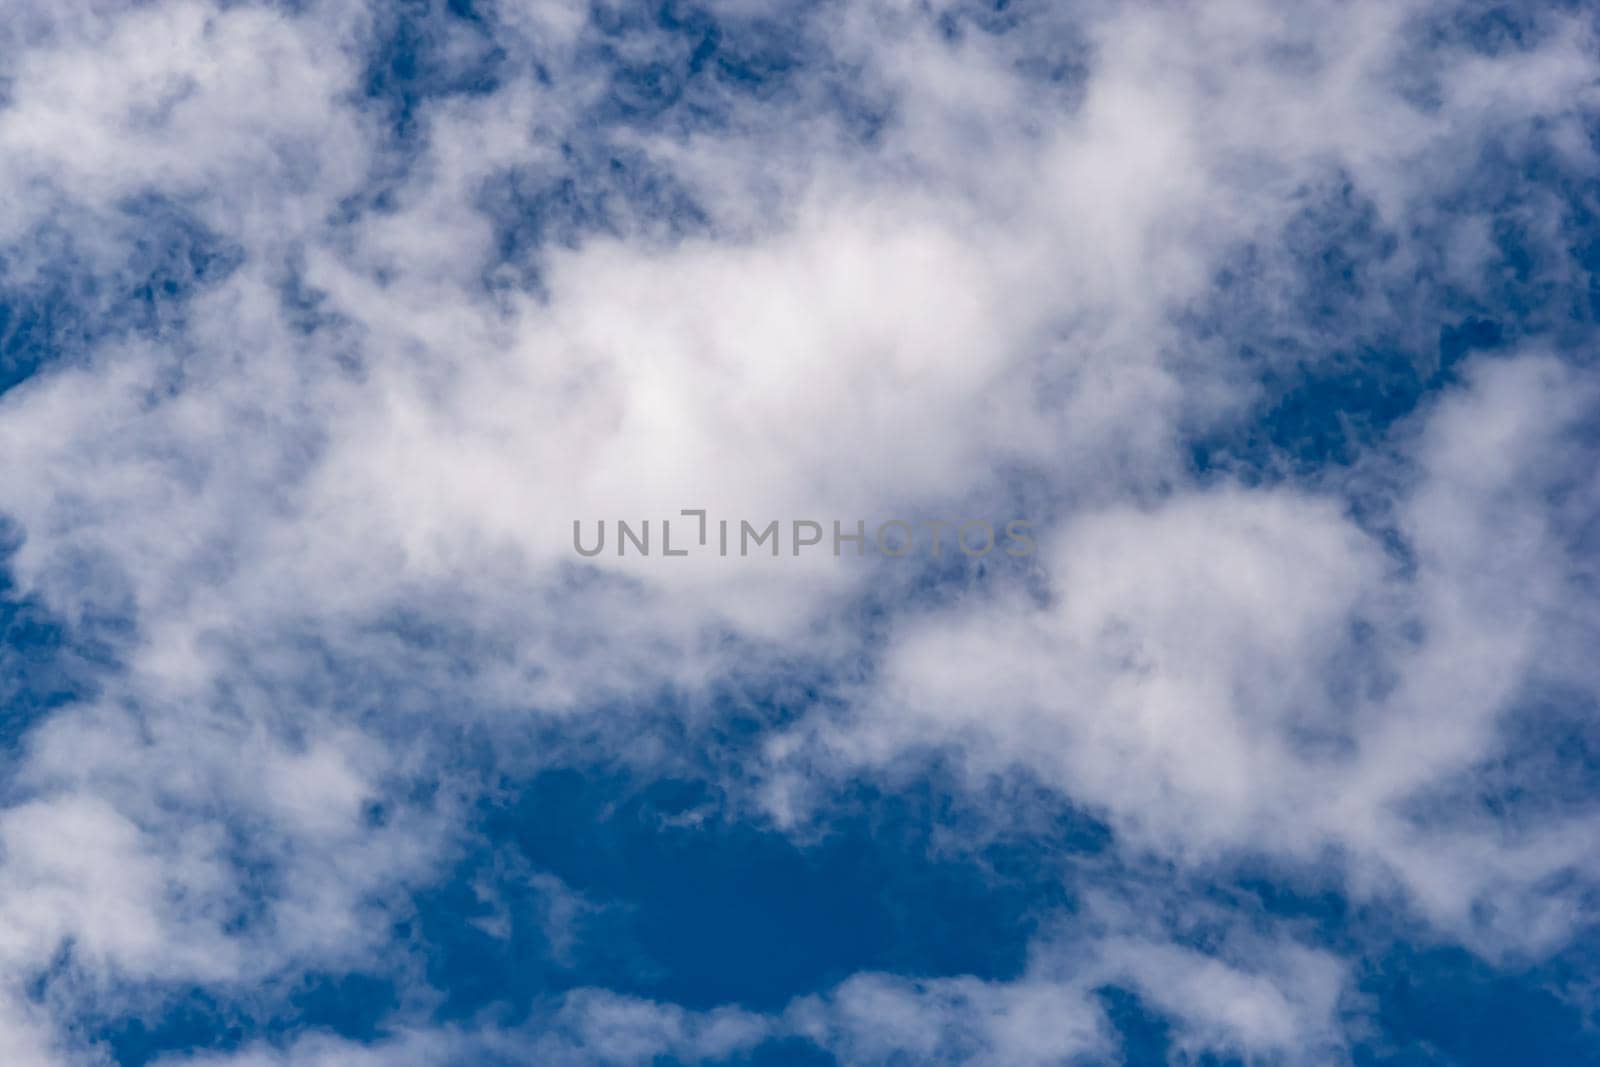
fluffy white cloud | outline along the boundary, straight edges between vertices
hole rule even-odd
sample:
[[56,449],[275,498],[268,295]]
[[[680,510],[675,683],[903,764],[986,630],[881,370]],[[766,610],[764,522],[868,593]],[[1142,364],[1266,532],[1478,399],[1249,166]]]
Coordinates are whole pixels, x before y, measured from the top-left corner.
[[[1103,3],[1039,18],[1082,75],[1041,81],[1039,35],[944,34],[934,11],[865,2],[804,30],[820,71],[767,101],[723,97],[716,121],[610,132],[607,146],[670,178],[705,215],[686,235],[614,196],[606,235],[503,259],[484,191],[511,171],[559,181],[606,90],[575,7],[496,5],[512,74],[495,90],[420,103],[413,142],[399,147],[359,88],[376,13],[348,5],[31,4],[10,34],[0,121],[0,234],[23,281],[56,269],[40,230],[62,229],[90,272],[121,270],[137,252],[115,220],[142,196],[176,203],[240,259],[156,336],[112,336],[0,397],[0,508],[25,538],[10,564],[19,584],[73,626],[109,613],[129,620],[122,669],[95,699],[57,712],[30,737],[0,822],[0,963],[13,993],[70,941],[78,964],[110,978],[249,981],[275,968],[360,958],[383,935],[382,906],[446,854],[453,804],[405,804],[404,782],[441,776],[421,717],[512,721],[698,691],[764,646],[866,680],[769,746],[771,810],[798,824],[836,781],[934,745],[962,745],[974,779],[1020,766],[1107,818],[1125,845],[1197,865],[1254,850],[1301,862],[1338,848],[1357,890],[1402,890],[1422,916],[1484,949],[1553,946],[1585,915],[1547,877],[1589,868],[1584,819],[1504,833],[1487,814],[1439,831],[1407,806],[1496,753],[1500,724],[1533,682],[1596,685],[1582,652],[1596,624],[1570,527],[1594,509],[1596,483],[1568,481],[1594,397],[1580,375],[1536,354],[1476,369],[1467,385],[1416,419],[1408,447],[1361,468],[1379,486],[1193,485],[1184,447],[1195,432],[1228,426],[1258,398],[1257,370],[1224,327],[1196,328],[1218,270],[1248,248],[1270,310],[1292,299],[1295,240],[1286,230],[1327,183],[1348,183],[1401,238],[1373,278],[1406,277],[1437,251],[1412,225],[1444,227],[1450,254],[1437,268],[1474,287],[1491,253],[1481,217],[1439,220],[1435,197],[1460,181],[1458,162],[1507,137],[1545,137],[1571,167],[1595,163],[1579,123],[1596,105],[1592,36],[1580,22],[1549,19],[1538,45],[1489,57],[1425,41],[1433,4],[1232,2],[1153,9]],[[916,517],[1039,506],[1045,598],[1002,576],[947,607],[901,612],[884,647],[862,650],[854,613],[869,592],[914,580],[913,565],[808,559],[577,560],[569,545],[572,519],[664,518],[687,506],[751,520]],[[870,1061],[890,1048],[994,1063],[1046,1062],[1107,1040],[1080,978],[1013,984],[861,976],[802,1011],[806,1032]],[[1252,971],[1146,936],[1102,944],[1092,973],[1122,977],[1191,1022],[1195,1042],[1268,1050],[1328,1041],[1336,968],[1300,953]],[[584,1031],[618,1063],[656,1048],[734,1048],[756,1024],[599,999]],[[1360,321],[1310,328],[1284,313],[1285,350],[1313,364],[1362,332]],[[274,870],[259,927],[234,922],[256,891],[236,867],[235,832]],[[395,636],[408,613],[466,635],[460,657]],[[831,103],[842,70],[881,126],[864,139]],[[280,1062],[358,1063],[377,1054],[314,1041]],[[445,64],[471,66],[471,40],[445,41]],[[403,1055],[435,1063],[448,1046],[420,1042]],[[1356,522],[1352,497],[1389,523]],[[1359,306],[1385,314],[1382,285]]]
[[[1263,851],[1310,862],[1334,848],[1346,857],[1353,884],[1370,893],[1401,885],[1423,914],[1483,947],[1543,949],[1588,917],[1542,885],[1555,874],[1596,875],[1582,842],[1595,832],[1592,817],[1552,821],[1509,838],[1503,822],[1469,806],[1419,819],[1415,803],[1502,751],[1501,724],[1533,684],[1556,677],[1593,693],[1593,666],[1551,652],[1594,630],[1594,607],[1584,596],[1586,565],[1548,505],[1558,480],[1570,479],[1584,421],[1594,409],[1594,387],[1548,357],[1529,357],[1475,367],[1467,385],[1421,416],[1392,521],[1408,565],[1333,499],[1289,489],[1185,489],[1144,506],[1086,509],[1065,526],[1043,553],[1050,591],[1042,601],[1019,590],[968,598],[903,623],[891,638],[883,666],[840,717],[819,720],[773,741],[772,805],[782,817],[799,818],[808,782],[790,768],[884,763],[916,745],[960,744],[969,771],[982,777],[1021,764],[1110,820],[1122,840],[1194,863]],[[1568,504],[1591,516],[1598,502],[1592,474],[1564,487]]]

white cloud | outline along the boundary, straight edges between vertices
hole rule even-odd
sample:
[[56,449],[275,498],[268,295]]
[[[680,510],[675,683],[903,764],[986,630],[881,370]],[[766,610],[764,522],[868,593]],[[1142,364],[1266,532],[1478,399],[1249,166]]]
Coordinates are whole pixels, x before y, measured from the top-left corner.
[[[133,197],[168,197],[243,256],[159,337],[116,337],[0,397],[0,506],[26,537],[11,564],[20,586],[69,622],[128,614],[125,666],[97,698],[57,713],[32,736],[1,822],[6,979],[13,991],[65,942],[111,977],[246,981],[275,967],[361,957],[384,932],[378,899],[435,869],[455,812],[396,803],[397,782],[438,774],[418,713],[469,721],[613,707],[670,689],[694,694],[761,645],[870,674],[840,717],[815,717],[772,744],[771,804],[798,821],[829,784],[933,743],[963,744],[975,776],[1021,764],[1108,818],[1124,842],[1190,864],[1256,849],[1302,861],[1337,846],[1362,892],[1401,888],[1423,916],[1484,948],[1555,945],[1584,914],[1543,879],[1587,864],[1584,823],[1535,828],[1508,844],[1487,816],[1440,836],[1404,814],[1407,801],[1494,754],[1497,725],[1531,679],[1594,687],[1582,650],[1596,623],[1548,491],[1583,456],[1571,433],[1593,402],[1578,374],[1534,355],[1488,366],[1416,424],[1417,440],[1382,500],[1417,564],[1406,574],[1333,491],[1188,484],[1185,436],[1245,413],[1259,388],[1228,335],[1197,336],[1184,325],[1230,254],[1253,247],[1269,299],[1288,302],[1295,254],[1283,230],[1323,183],[1347,181],[1401,237],[1484,144],[1545,129],[1573,167],[1593,162],[1576,124],[1596,103],[1588,31],[1554,19],[1538,47],[1491,57],[1421,49],[1413,23],[1436,6],[1369,2],[1296,8],[1240,0],[1197,7],[1095,4],[1048,27],[1087,68],[1082,83],[1041,87],[1025,35],[943,34],[931,12],[868,2],[806,32],[823,72],[760,104],[728,97],[716,122],[612,135],[699,200],[708,219],[685,237],[619,205],[611,234],[500,265],[481,191],[509,167],[556,181],[606,88],[570,6],[495,6],[521,59],[502,88],[418,106],[416,158],[400,160],[358,92],[373,14],[358,6],[75,5],[26,11],[0,111],[0,235],[29,279],[53,267],[28,237],[45,224],[67,229],[92,272],[126,262],[126,230],[106,225]],[[739,518],[872,519],[1014,504],[1009,474],[1038,481],[1050,512],[1042,605],[1002,580],[944,610],[906,612],[885,647],[862,652],[847,613],[862,593],[902,574],[830,560],[577,562],[567,545],[571,519],[660,517],[694,505]],[[1104,1028],[1073,985],[1063,1015],[1043,1008],[1054,987],[864,976],[834,992],[817,1031],[871,1059],[880,1045],[1023,1063],[1101,1046]],[[1331,967],[1299,956],[1276,971],[1227,970],[1157,940],[1122,950],[1121,970],[1173,1011],[1195,1013],[1195,1040],[1271,1049],[1326,1036]],[[595,1000],[591,1035],[613,1058],[750,1039],[743,1017],[692,1025],[669,1008]],[[229,921],[247,899],[226,838],[239,828],[276,867],[264,934],[239,935]],[[397,639],[383,624],[416,608],[473,636],[462,660]],[[823,103],[841,72],[860,69],[854,89],[889,115],[867,140]],[[1478,284],[1491,249],[1479,217],[1449,223],[1451,274]],[[1285,310],[1283,327],[1313,362],[1363,330],[1351,321],[1317,337]],[[280,292],[291,276],[315,295],[324,325],[305,330]],[[1432,246],[1400,240],[1376,277],[1414,273]],[[312,1041],[293,1063],[357,1063],[375,1054]],[[538,294],[485,288],[510,267],[538,274]],[[324,654],[360,675],[360,685],[321,685]],[[1593,507],[1594,482],[1565,488],[1569,508]],[[927,1010],[960,1016],[952,1030],[917,1026]],[[466,39],[444,42],[449,64],[470,65]],[[1432,103],[1408,90],[1437,74]],[[351,201],[381,182],[381,205]]]
[[[1530,356],[1473,368],[1469,385],[1420,418],[1410,485],[1394,504],[1397,527],[1416,566],[1410,573],[1332,500],[1289,489],[1184,490],[1148,507],[1087,510],[1065,527],[1043,553],[1051,588],[1044,604],[1016,592],[968,599],[904,623],[891,640],[883,670],[857,694],[854,711],[773,741],[775,811],[799,817],[806,785],[784,769],[883,763],[918,745],[960,744],[969,770],[982,777],[1021,764],[1108,819],[1123,840],[1193,864],[1259,852],[1312,862],[1334,847],[1347,856],[1352,883],[1371,893],[1397,882],[1424,916],[1483,947],[1544,949],[1584,920],[1573,898],[1548,899],[1542,884],[1560,872],[1596,875],[1580,843],[1594,822],[1543,825],[1516,841],[1488,813],[1457,812],[1451,834],[1408,815],[1407,804],[1494,757],[1503,742],[1496,729],[1528,685],[1558,671],[1563,681],[1594,693],[1593,668],[1544,654],[1594,627],[1593,604],[1582,607],[1582,565],[1551,521],[1552,480],[1571,471],[1577,431],[1595,401],[1594,390],[1552,359]],[[1595,485],[1588,476],[1571,488],[1593,515]],[[1528,919],[1477,923],[1476,909]]]

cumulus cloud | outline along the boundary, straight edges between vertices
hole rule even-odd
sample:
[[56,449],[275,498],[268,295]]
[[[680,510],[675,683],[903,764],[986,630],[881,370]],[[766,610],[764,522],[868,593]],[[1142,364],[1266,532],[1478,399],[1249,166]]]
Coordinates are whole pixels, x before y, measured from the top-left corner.
[[[1594,876],[1580,841],[1594,831],[1588,821],[1527,828],[1531,839],[1509,840],[1499,819],[1461,815],[1447,836],[1407,803],[1493,757],[1503,741],[1496,727],[1532,685],[1552,670],[1592,692],[1590,669],[1548,653],[1594,623],[1584,597],[1586,566],[1544,502],[1573,469],[1569,458],[1595,401],[1590,387],[1553,359],[1530,356],[1474,368],[1468,385],[1420,416],[1392,526],[1363,529],[1341,500],[1294,489],[1188,488],[1144,507],[1084,511],[1043,551],[1051,589],[1041,602],[1021,590],[960,600],[944,610],[908,620],[848,717],[774,739],[773,803],[784,813],[794,802],[786,764],[814,769],[818,759],[873,763],[936,737],[961,746],[970,771],[980,776],[1019,762],[1107,816],[1124,839],[1194,863],[1261,849],[1311,861],[1332,847],[1348,858],[1354,883],[1374,892],[1397,880],[1422,912],[1460,935],[1539,948],[1581,921],[1573,900],[1553,900],[1541,883],[1563,872]],[[1475,909],[1485,905],[1520,917],[1476,930]],[[1592,477],[1579,477],[1580,510],[1592,514]]]
[[[810,671],[826,695],[763,738],[761,763],[727,786],[796,834],[816,830],[841,783],[954,749],[973,789],[1019,768],[1106,821],[1120,849],[1194,873],[1251,856],[1338,873],[1341,883],[1485,954],[1551,951],[1591,918],[1593,820],[1582,808],[1523,823],[1438,803],[1498,755],[1542,686],[1593,696],[1594,377],[1564,349],[1469,361],[1439,397],[1360,439],[1356,461],[1303,479],[1280,453],[1250,467],[1247,429],[1303,377],[1334,373],[1374,345],[1408,345],[1504,284],[1570,287],[1558,177],[1510,207],[1477,160],[1521,152],[1560,177],[1592,170],[1597,68],[1589,23],[1557,12],[1537,18],[1517,48],[1486,50],[1444,32],[1464,11],[1448,3],[1125,5],[984,15],[960,5],[826,4],[786,34],[770,92],[668,84],[686,48],[608,6],[483,4],[475,22],[426,17],[405,58],[382,57],[392,12],[339,4],[26,4],[0,67],[0,244],[8,292],[31,293],[60,272],[102,280],[71,353],[0,396],[0,511],[19,533],[13,580],[75,633],[107,634],[117,668],[34,728],[13,760],[0,819],[0,1005],[18,1062],[70,1062],[70,1016],[129,982],[239,987],[380,958],[407,893],[441,871],[496,769],[462,770],[450,746],[469,727],[506,742],[535,724],[597,719],[602,748],[671,759],[639,738],[644,709],[668,696],[702,719],[720,679]],[[548,1063],[716,1059],[780,1033],[815,1041],[848,1062],[1050,1063],[1112,1047],[1095,988],[1124,982],[1179,1020],[1186,1048],[1337,1057],[1342,963],[1289,937],[1211,951],[1112,922],[1008,984],[967,976],[860,974],[772,1016],[696,1013],[599,991],[565,1003]],[[972,566],[953,587],[929,560],[577,558],[571,521],[675,518],[683,507],[754,520],[1023,515],[1035,521],[1041,552],[1025,564]],[[322,1038],[232,1056],[227,1063],[443,1062],[504,1035],[420,1027],[373,1048]],[[217,273],[145,281],[141,221],[158,206],[218,253]],[[46,1012],[24,990],[64,951],[93,982]],[[1363,261],[1330,264],[1331,215],[1361,218]],[[785,16],[760,3],[713,5],[733,33]],[[171,315],[118,318],[111,302],[170,299]],[[1445,373],[1438,351],[1406,351],[1418,379]],[[1514,219],[1523,276],[1498,276]],[[1199,470],[1201,440],[1231,461]]]

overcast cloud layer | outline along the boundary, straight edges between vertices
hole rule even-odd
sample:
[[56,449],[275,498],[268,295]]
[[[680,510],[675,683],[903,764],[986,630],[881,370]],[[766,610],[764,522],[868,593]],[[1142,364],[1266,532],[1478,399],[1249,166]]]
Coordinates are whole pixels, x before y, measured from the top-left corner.
[[[1398,0],[1036,3],[574,4],[553,0],[357,3],[20,0],[0,24],[0,1064],[315,1067],[474,1064],[1576,1064],[1600,1061],[1600,431],[1600,26],[1583,4]],[[780,554],[661,556],[662,519],[692,540],[685,509],[781,529]],[[965,554],[951,525],[934,555],[924,521],[1031,522],[1032,554]],[[919,523],[912,554],[832,552],[831,525]],[[655,528],[652,555],[616,555],[617,519]],[[573,550],[573,520],[612,537],[592,559]],[[824,543],[793,554],[793,520],[816,521]]]

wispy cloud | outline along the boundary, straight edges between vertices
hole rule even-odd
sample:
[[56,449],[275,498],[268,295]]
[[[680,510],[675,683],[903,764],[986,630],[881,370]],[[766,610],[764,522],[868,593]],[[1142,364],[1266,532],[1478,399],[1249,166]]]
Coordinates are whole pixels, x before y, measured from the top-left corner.
[[[0,1048],[9,1064],[86,1063],[100,1040],[83,1025],[195,987],[259,1007],[311,973],[381,971],[401,990],[378,1043],[282,1028],[204,1052],[233,1064],[714,1061],[787,1040],[850,1062],[1054,1063],[1117,1053],[1106,989],[1128,989],[1169,1021],[1174,1050],[1338,1063],[1361,1033],[1351,977],[1365,952],[1271,917],[1215,912],[1193,888],[1261,863],[1496,963],[1559,953],[1593,923],[1592,792],[1550,770],[1594,704],[1596,478],[1592,182],[1598,77],[1593,19],[1560,5],[1499,18],[1474,3],[954,5],[723,3],[651,13],[607,4],[81,3],[23,5],[0,39],[0,512],[16,535],[7,596],[50,618],[85,684],[56,706],[7,710],[32,722],[7,761],[0,825]],[[575,980],[518,1019],[448,1021],[405,916],[481,837],[482,806],[572,750],[640,777],[699,775],[720,801],[679,821],[738,818],[809,842],[827,835],[852,786],[937,788],[981,814],[937,843],[979,867],[990,836],[1033,831],[995,785],[1023,777],[1107,827],[1113,859],[1068,881],[1096,904],[1045,912],[1024,974],[840,973],[772,1010],[663,1003]],[[577,557],[573,519],[676,515],[685,506],[754,517],[1030,515],[1041,551],[1027,561]],[[627,908],[512,862],[495,875],[544,888],[556,965],[579,969],[585,909]]]

